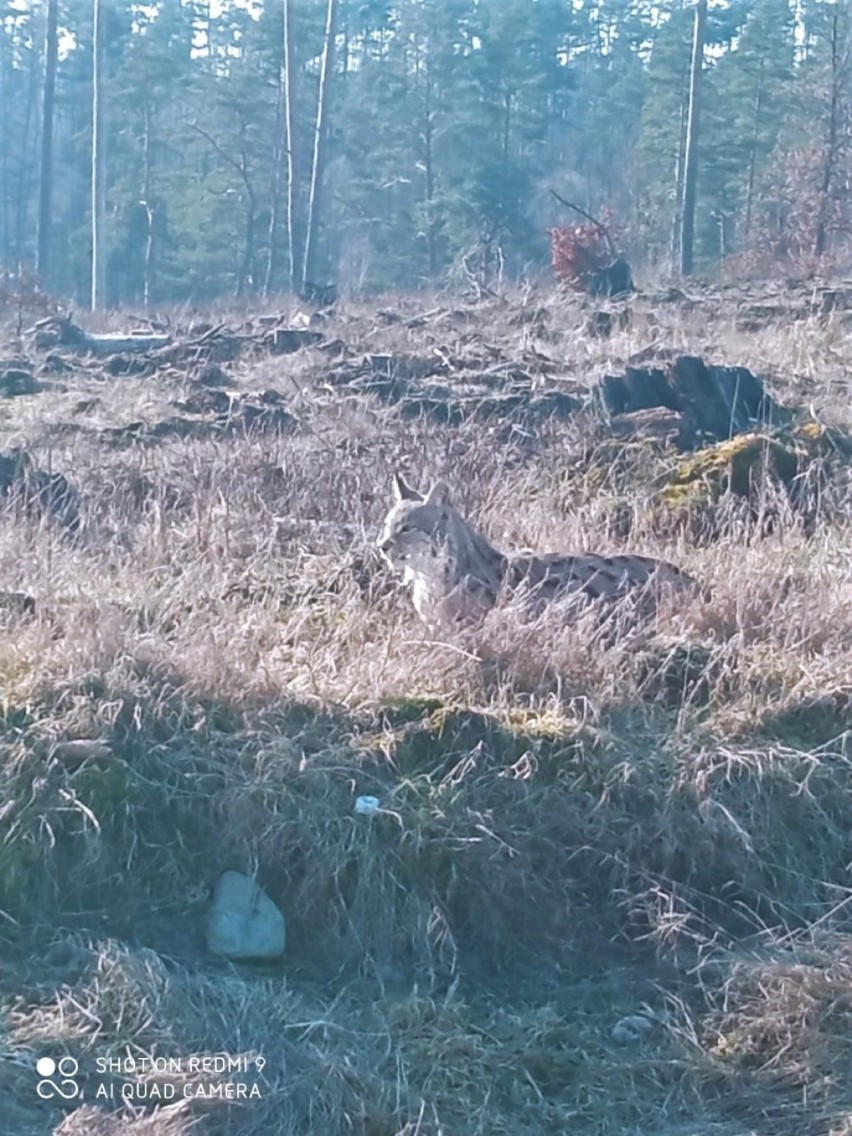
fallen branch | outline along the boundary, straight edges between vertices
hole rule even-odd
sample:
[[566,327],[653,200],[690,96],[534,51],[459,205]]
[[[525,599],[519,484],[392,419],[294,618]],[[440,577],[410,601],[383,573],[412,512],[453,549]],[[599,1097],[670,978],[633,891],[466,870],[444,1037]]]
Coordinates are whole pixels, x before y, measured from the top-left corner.
[[37,347],[43,349],[60,346],[80,354],[105,356],[123,353],[144,353],[167,346],[173,341],[170,335],[144,332],[92,334],[79,327],[70,318],[56,316],[41,320],[32,329]]

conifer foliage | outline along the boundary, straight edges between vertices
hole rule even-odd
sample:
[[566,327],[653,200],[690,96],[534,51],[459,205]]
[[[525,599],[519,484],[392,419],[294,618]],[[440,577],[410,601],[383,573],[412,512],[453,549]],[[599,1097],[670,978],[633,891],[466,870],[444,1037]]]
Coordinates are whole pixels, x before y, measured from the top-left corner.
[[[613,256],[602,231],[589,221],[568,225],[547,190],[555,186],[593,218],[619,217],[619,248],[636,271],[671,266],[680,239],[693,0],[663,5],[634,0],[336,0],[328,44],[329,0],[149,0],[102,0],[103,302],[108,305],[198,301],[297,289],[306,272],[301,262],[310,233],[309,279],[351,291],[409,288],[465,277],[465,266],[482,261],[484,285],[504,276],[549,273],[578,289]],[[826,271],[852,262],[852,0],[716,0],[708,7],[694,229],[696,272]],[[0,0],[0,271],[39,265],[45,290],[84,305],[92,294],[92,167],[93,3]],[[323,162],[312,185],[318,143]]]

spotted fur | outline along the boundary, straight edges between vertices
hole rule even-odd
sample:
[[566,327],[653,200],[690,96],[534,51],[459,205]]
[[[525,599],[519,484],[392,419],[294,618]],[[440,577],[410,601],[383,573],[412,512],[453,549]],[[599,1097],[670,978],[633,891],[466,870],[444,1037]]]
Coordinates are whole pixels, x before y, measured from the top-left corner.
[[400,475],[394,476],[394,504],[387,516],[377,544],[392,568],[403,573],[404,581],[413,585],[413,601],[418,614],[429,625],[472,619],[483,615],[500,600],[518,595],[535,610],[549,602],[573,597],[604,601],[618,599],[639,588],[645,596],[657,591],[662,584],[695,589],[695,581],[668,562],[637,555],[604,556],[588,553],[573,555],[504,555],[466,522],[451,504],[448,485],[438,481],[425,496],[407,485]]

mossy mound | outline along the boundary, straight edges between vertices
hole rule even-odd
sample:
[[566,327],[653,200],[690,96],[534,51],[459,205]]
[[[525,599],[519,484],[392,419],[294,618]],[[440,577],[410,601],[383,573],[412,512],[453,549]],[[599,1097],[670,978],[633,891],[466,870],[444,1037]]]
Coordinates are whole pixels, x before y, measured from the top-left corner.
[[791,438],[811,457],[838,457],[842,459],[852,459],[852,438],[838,430],[826,427],[811,418],[795,424],[790,431]]
[[672,509],[715,503],[725,492],[747,498],[752,494],[757,483],[768,474],[784,485],[790,486],[800,469],[800,462],[807,457],[791,445],[758,432],[741,435],[688,456],[679,461],[663,494],[663,501]]
[[805,698],[767,715],[760,725],[760,731],[763,735],[803,749],[815,748],[835,743],[842,749],[847,745],[852,746],[852,740],[849,736],[849,725],[852,720],[852,683],[847,689],[827,690],[818,695]]
[[438,705],[431,699],[411,699],[410,705],[400,707],[393,720],[383,714],[385,726],[394,729],[387,737],[387,749],[393,765],[403,777],[445,778],[462,763],[493,772],[511,770],[516,762],[526,757],[555,775],[559,769],[577,757],[581,741],[565,721],[549,722],[544,715],[518,711],[505,720],[493,714],[470,709]]
[[717,507],[725,501],[745,503],[748,514],[768,516],[776,512],[779,501],[784,501],[804,518],[828,504],[823,492],[832,479],[833,468],[852,457],[852,440],[809,419],[781,432],[753,432],[740,435],[680,458],[660,494],[661,505],[679,519],[698,520],[702,525],[711,519]]

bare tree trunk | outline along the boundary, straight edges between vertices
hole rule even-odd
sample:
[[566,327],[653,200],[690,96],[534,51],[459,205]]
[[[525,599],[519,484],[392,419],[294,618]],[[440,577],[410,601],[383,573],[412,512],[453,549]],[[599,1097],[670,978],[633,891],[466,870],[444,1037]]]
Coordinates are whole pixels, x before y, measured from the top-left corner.
[[237,297],[241,296],[247,291],[256,291],[255,256],[257,202],[250,175],[250,169],[246,146],[248,123],[241,118],[240,127],[240,136],[241,142],[239,160],[236,164],[243,182],[245,192],[246,212],[244,248],[235,291]]
[[276,246],[276,235],[278,228],[283,177],[284,151],[286,143],[282,136],[282,110],[283,65],[279,79],[276,102],[275,141],[273,147],[273,170],[270,189],[271,195],[268,231],[269,248],[262,292],[264,297],[269,296],[276,273],[278,260]]
[[36,123],[40,76],[39,57],[37,51],[28,51],[29,65],[25,118],[20,151],[20,165],[17,182],[16,221],[14,256],[16,263],[24,259],[31,230],[30,206],[37,189],[35,174],[37,167],[38,134]]
[[437,274],[437,256],[436,225],[434,213],[435,180],[434,163],[434,127],[432,102],[433,84],[430,61],[427,56],[425,70],[423,151],[424,162],[427,222],[427,248],[430,279],[434,279]]
[[311,277],[314,267],[317,233],[320,218],[321,192],[323,178],[329,97],[329,83],[332,66],[336,16],[337,12],[337,0],[328,0],[317,108],[307,226],[302,281],[303,286]]
[[844,69],[841,63],[839,18],[840,14],[840,6],[835,6],[833,15],[831,37],[831,82],[828,133],[826,141],[825,159],[821,181],[814,249],[814,257],[820,257],[826,252],[828,241],[828,225],[831,187],[834,180],[839,156],[839,132],[838,128],[841,97],[842,73]]
[[675,207],[672,222],[671,263],[672,273],[677,272],[680,256],[685,155],[688,90],[685,70],[681,87],[681,95],[679,111],[675,176]]
[[104,306],[106,285],[105,232],[105,183],[103,93],[103,63],[104,49],[103,0],[93,0],[94,30],[93,57],[92,148],[91,188],[92,192],[92,275],[91,308],[95,312]]
[[235,297],[241,297],[248,291],[254,291],[254,270],[256,227],[256,204],[254,194],[246,178],[246,194],[247,198],[244,243],[244,247],[235,290]]
[[704,49],[704,31],[707,14],[707,0],[696,0],[691,70],[683,196],[681,240],[681,273],[686,276],[692,274],[694,257],[694,226],[697,189],[697,166],[700,112],[700,90],[702,74]]
[[763,77],[765,58],[761,55],[758,79],[758,89],[755,97],[753,121],[748,170],[744,232],[744,240],[747,244],[750,238],[752,221],[757,159],[757,147],[761,115],[763,104]]
[[342,36],[341,51],[341,71],[344,79],[348,76],[350,69],[350,44],[349,21],[349,9],[345,3],[342,10],[342,27],[341,32]]
[[[0,146],[0,200],[2,200],[2,229],[3,233],[2,254],[0,258],[0,273],[9,269],[11,257],[10,162],[10,151],[9,140],[6,138],[4,145]],[[9,94],[9,67],[8,34],[4,28],[0,28],[0,83],[2,87],[0,94],[0,121],[9,122],[10,103]]]
[[287,199],[286,203],[290,286],[291,292],[296,292],[302,279],[301,264],[299,258],[300,243],[297,238],[298,209],[299,199],[297,144],[295,125],[295,110],[296,88],[292,34],[291,0],[284,0],[284,108],[287,162]]
[[58,0],[48,0],[45,46],[45,71],[43,93],[38,220],[37,273],[44,281],[49,267],[52,211],[53,169],[53,123],[58,50],[57,34],[58,16]]
[[504,172],[506,172],[508,165],[511,132],[513,91],[507,89],[504,96],[502,142],[502,152]]
[[246,210],[245,234],[244,245],[235,286],[235,296],[243,296],[248,284],[253,292],[256,283],[255,264],[255,252],[257,205],[257,197],[252,182],[246,143],[248,131],[248,122],[241,110],[236,110],[239,121],[240,148],[238,159],[222,147],[216,138],[194,121],[190,127],[208,142],[211,147],[224,162],[236,170],[244,187]]
[[147,199],[142,203],[146,213],[146,239],[143,268],[143,305],[146,311],[150,308],[155,246],[155,213]]
[[151,130],[151,110],[150,103],[146,98],[143,109],[144,124],[143,139],[143,182],[141,203],[146,213],[146,238],[143,269],[143,303],[147,311],[150,304],[154,265],[155,239],[155,215],[151,199],[152,193]]

